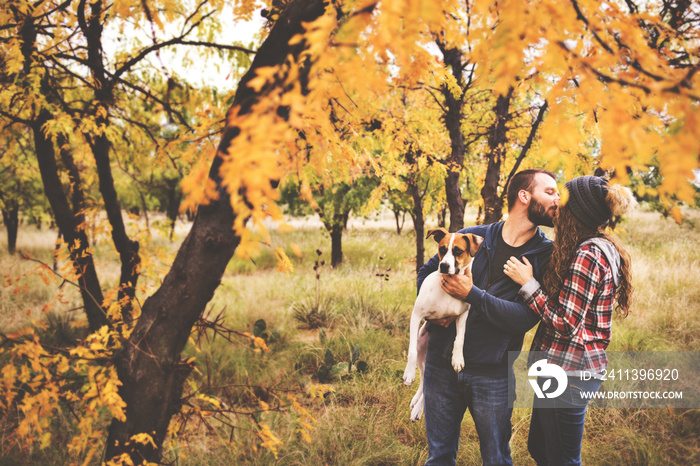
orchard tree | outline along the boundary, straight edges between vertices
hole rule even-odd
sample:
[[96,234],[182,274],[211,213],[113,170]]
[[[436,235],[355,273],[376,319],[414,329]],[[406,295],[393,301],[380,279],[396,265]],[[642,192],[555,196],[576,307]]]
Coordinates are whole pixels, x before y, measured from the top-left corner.
[[[503,213],[508,184],[513,176],[518,170],[532,145],[547,108],[547,102],[542,103],[539,109],[534,108],[537,112],[535,117],[530,121],[521,122],[530,115],[531,110],[527,109],[527,104],[524,104],[525,112],[523,116],[511,110],[511,104],[516,98],[513,87],[504,95],[498,96],[493,112],[494,120],[488,132],[487,143],[488,150],[485,155],[487,164],[483,187],[480,192],[483,200],[484,224],[490,224],[501,220]],[[510,157],[512,166],[505,180],[501,183],[503,176],[502,170],[506,167],[508,154],[519,149],[519,155]],[[529,128],[527,139],[521,142],[515,135],[518,128]],[[511,131],[509,136],[509,126],[513,127]]]
[[[464,204],[460,182],[460,178],[464,164],[465,148],[463,129],[464,106],[467,92],[473,83],[474,71],[473,65],[464,61],[463,53],[459,46],[453,42],[449,44],[445,34],[435,40],[443,56],[444,65],[449,71],[450,75],[441,86],[440,90],[444,100],[442,106],[444,123],[449,135],[451,143],[450,155],[447,159],[447,175],[445,179],[446,198],[450,213],[449,231],[456,232],[464,227]],[[465,72],[469,73],[467,77],[464,76]]]
[[426,212],[434,211],[434,206],[438,205],[444,201],[441,195],[442,188],[434,176],[443,171],[429,154],[425,154],[421,151],[409,148],[404,156],[409,169],[402,177],[403,181],[410,196],[412,207],[410,212],[414,227],[416,247],[416,273],[424,265],[425,255],[426,221]]
[[331,266],[335,268],[343,262],[342,237],[351,213],[362,213],[365,206],[378,182],[376,178],[369,175],[362,175],[350,181],[339,181],[331,182],[327,186],[321,185],[313,188],[314,200],[316,204],[315,210],[331,237]]
[[[361,174],[346,181],[340,180],[329,180],[311,184],[311,190],[313,197],[311,210],[318,215],[331,240],[331,266],[335,268],[342,264],[343,260],[342,238],[347,226],[351,212],[359,215],[365,214],[367,203],[378,183],[378,179],[370,175]],[[292,211],[295,203],[299,201],[298,185],[294,185],[293,189],[288,192],[287,205],[290,205]],[[288,184],[287,189],[292,186]]]
[[[437,34],[435,42],[442,56],[444,73],[438,98],[435,86],[423,86],[431,94],[442,110],[442,118],[451,141],[449,156],[446,160],[448,172],[445,181],[446,198],[450,213],[449,230],[456,231],[464,227],[464,206],[469,200],[468,192],[470,184],[480,184],[484,216],[483,223],[492,223],[501,219],[507,183],[513,173],[504,179],[502,171],[505,165],[512,166],[517,169],[525,158],[534,140],[547,107],[542,97],[535,89],[545,89],[547,84],[532,78],[538,76],[539,70],[531,71],[532,76],[516,76],[513,84],[505,93],[499,94],[492,76],[493,68],[478,62],[479,57],[476,51],[483,40],[484,28],[496,31],[499,27],[499,14],[491,17],[480,14],[469,1],[466,8],[459,8],[450,13],[447,28]],[[483,175],[477,179],[471,179],[465,175],[475,171],[472,166],[466,171],[465,166],[467,158],[470,164],[484,163]],[[520,153],[510,157],[514,161],[507,162],[509,153],[519,149]],[[521,135],[526,128],[530,129],[530,135]],[[472,155],[481,154],[481,161]]]
[[378,183],[378,178],[364,173],[358,169],[358,175],[347,180],[330,180],[311,182],[309,184],[313,198],[310,203],[302,199],[297,179],[288,179],[280,188],[281,195],[279,204],[287,207],[287,212],[296,216],[314,213],[318,215],[331,240],[331,266],[335,268],[342,264],[343,260],[342,238],[347,226],[351,213],[362,214],[366,213],[366,205]]
[[36,173],[37,168],[32,156],[29,142],[26,134],[19,131],[7,129],[0,140],[0,209],[6,230],[8,250],[10,254],[15,254],[17,241],[18,229],[21,215],[41,227],[42,221],[50,220],[50,214],[41,187],[41,183]]
[[161,228],[172,239],[182,200],[181,181],[196,159],[196,154],[203,148],[212,146],[215,139],[214,135],[220,128],[221,124],[209,106],[229,102],[233,95],[222,94],[216,88],[208,87],[196,88],[186,81],[178,82],[172,77],[166,80],[155,78],[148,79],[148,87],[154,94],[163,95],[171,108],[178,109],[178,122],[174,115],[154,111],[155,102],[146,101],[124,102],[124,108],[114,109],[124,121],[137,122],[137,126],[124,126],[122,137],[113,140],[116,166],[115,177],[115,186],[124,209],[145,217],[147,230],[151,230],[148,211],[159,211],[166,214],[167,221]]
[[413,205],[408,195],[400,189],[392,189],[387,192],[386,199],[390,209],[394,215],[396,229],[397,235],[400,235],[405,225],[406,214],[410,214]]
[[[133,71],[147,63],[146,58],[172,46],[201,46],[219,50],[246,51],[243,47],[190,40],[194,33],[213,27],[211,17],[215,10],[205,8],[206,2],[192,5],[190,10],[170,4],[161,11],[158,3],[138,2],[41,2],[37,4],[17,0],[6,3],[2,11],[6,31],[16,32],[2,40],[8,43],[0,60],[3,64],[0,93],[3,105],[0,113],[9,124],[30,129],[34,140],[34,148],[45,191],[58,226],[71,253],[91,330],[95,330],[108,323],[107,310],[103,308],[104,295],[94,266],[89,238],[82,229],[88,206],[88,191],[93,184],[99,190],[100,206],[108,220],[112,241],[122,263],[118,297],[121,319],[126,322],[133,320],[133,301],[140,272],[139,242],[133,239],[126,226],[114,181],[115,144],[126,139],[133,143],[139,143],[152,136],[153,119],[165,117],[192,131],[184,112],[177,109],[190,105],[193,113],[198,104],[172,98],[175,79],[171,75],[162,86],[148,74]],[[151,24],[151,44],[116,47],[113,56],[105,51],[105,30],[109,26],[122,33],[130,21]],[[180,31],[167,39],[162,39],[165,18],[173,24],[179,21]],[[133,112],[134,107],[145,102],[152,112]],[[69,196],[65,195],[63,173],[69,178]],[[147,119],[138,119],[147,113]]]
[[[603,3],[588,1],[572,1],[565,4],[554,2],[508,2],[498,6],[510,10],[498,23],[495,32],[483,31],[493,37],[483,44],[502,43],[501,47],[477,47],[478,63],[493,69],[497,93],[505,96],[518,76],[529,76],[535,69],[548,105],[548,112],[539,130],[535,153],[552,168],[562,168],[568,178],[578,173],[591,173],[596,165],[607,171],[614,169],[616,182],[626,183],[628,170],[642,170],[656,158],[660,161],[664,186],[658,189],[659,196],[668,202],[672,193],[678,194],[680,199],[689,200],[692,196],[691,179],[700,146],[697,121],[698,52],[692,45],[698,36],[697,12],[689,3],[663,2],[639,3],[632,1]],[[687,18],[681,22],[675,22],[674,18]],[[600,147],[599,151],[591,151],[590,147]]]
[[[425,257],[426,217],[431,213],[436,213],[445,203],[445,182],[451,166],[452,154],[449,149],[451,138],[445,130],[444,123],[440,116],[444,109],[418,87],[409,92],[402,82],[399,87],[389,93],[390,97],[386,101],[377,117],[381,122],[373,133],[375,148],[372,163],[382,182],[377,191],[388,197],[393,206],[399,205],[408,210],[412,219],[415,236],[416,254],[416,272],[423,266]],[[434,73],[439,75],[440,68],[436,68],[426,75],[426,79],[435,79]]]

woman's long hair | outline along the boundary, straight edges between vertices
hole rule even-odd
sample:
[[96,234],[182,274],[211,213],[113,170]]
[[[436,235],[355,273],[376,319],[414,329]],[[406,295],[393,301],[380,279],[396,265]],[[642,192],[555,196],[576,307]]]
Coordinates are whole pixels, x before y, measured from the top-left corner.
[[555,238],[551,260],[543,276],[543,286],[553,298],[558,295],[562,288],[577,249],[581,243],[590,238],[599,237],[608,240],[615,246],[621,257],[621,280],[616,292],[616,307],[623,316],[627,316],[630,308],[633,289],[631,279],[631,262],[629,254],[623,244],[614,236],[605,231],[603,225],[595,230],[586,226],[574,216],[570,208],[565,204],[559,207],[557,216],[554,223]]

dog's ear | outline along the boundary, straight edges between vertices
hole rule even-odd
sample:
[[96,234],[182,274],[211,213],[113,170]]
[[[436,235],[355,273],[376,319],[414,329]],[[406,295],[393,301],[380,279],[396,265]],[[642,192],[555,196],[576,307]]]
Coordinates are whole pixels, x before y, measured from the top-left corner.
[[477,252],[483,242],[483,238],[470,233],[464,235],[468,245],[469,245],[469,254],[473,257]]
[[433,229],[429,230],[427,234],[426,239],[431,238],[429,237],[434,236],[434,238],[437,243],[441,242],[448,233],[445,229],[441,227],[442,228]]

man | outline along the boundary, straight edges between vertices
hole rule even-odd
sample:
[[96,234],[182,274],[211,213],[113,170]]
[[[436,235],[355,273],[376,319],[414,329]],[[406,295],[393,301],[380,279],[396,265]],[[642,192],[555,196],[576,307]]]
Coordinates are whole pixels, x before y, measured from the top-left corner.
[[[508,351],[521,351],[524,334],[540,321],[518,295],[519,286],[503,273],[503,265],[512,256],[520,258],[527,256],[534,269],[534,276],[540,279],[551,254],[552,244],[538,226],[551,226],[559,201],[559,194],[554,174],[546,170],[533,169],[520,171],[510,181],[507,193],[509,215],[505,222],[466,228],[460,233],[471,233],[485,238],[483,244],[473,259],[471,275],[443,275],[442,287],[448,294],[471,304],[466,331],[464,348],[465,368],[457,374],[451,366],[451,352],[456,332],[454,320],[431,322],[424,379],[425,418],[429,452],[428,465],[455,464],[459,442],[461,422],[467,407],[471,413],[479,437],[482,460],[485,465],[512,464],[509,445],[512,409],[508,407],[509,377],[513,370],[508,363]],[[418,289],[427,276],[439,267],[437,254],[422,267],[418,274]]]

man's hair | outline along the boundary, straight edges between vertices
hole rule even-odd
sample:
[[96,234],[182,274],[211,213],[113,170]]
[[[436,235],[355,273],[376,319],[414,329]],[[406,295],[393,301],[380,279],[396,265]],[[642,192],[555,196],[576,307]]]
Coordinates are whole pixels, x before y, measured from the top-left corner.
[[545,174],[556,180],[556,175],[551,171],[543,169],[527,169],[516,173],[511,179],[507,187],[507,200],[509,212],[516,203],[517,196],[520,191],[524,190],[528,192],[532,192],[535,176],[540,173]]

